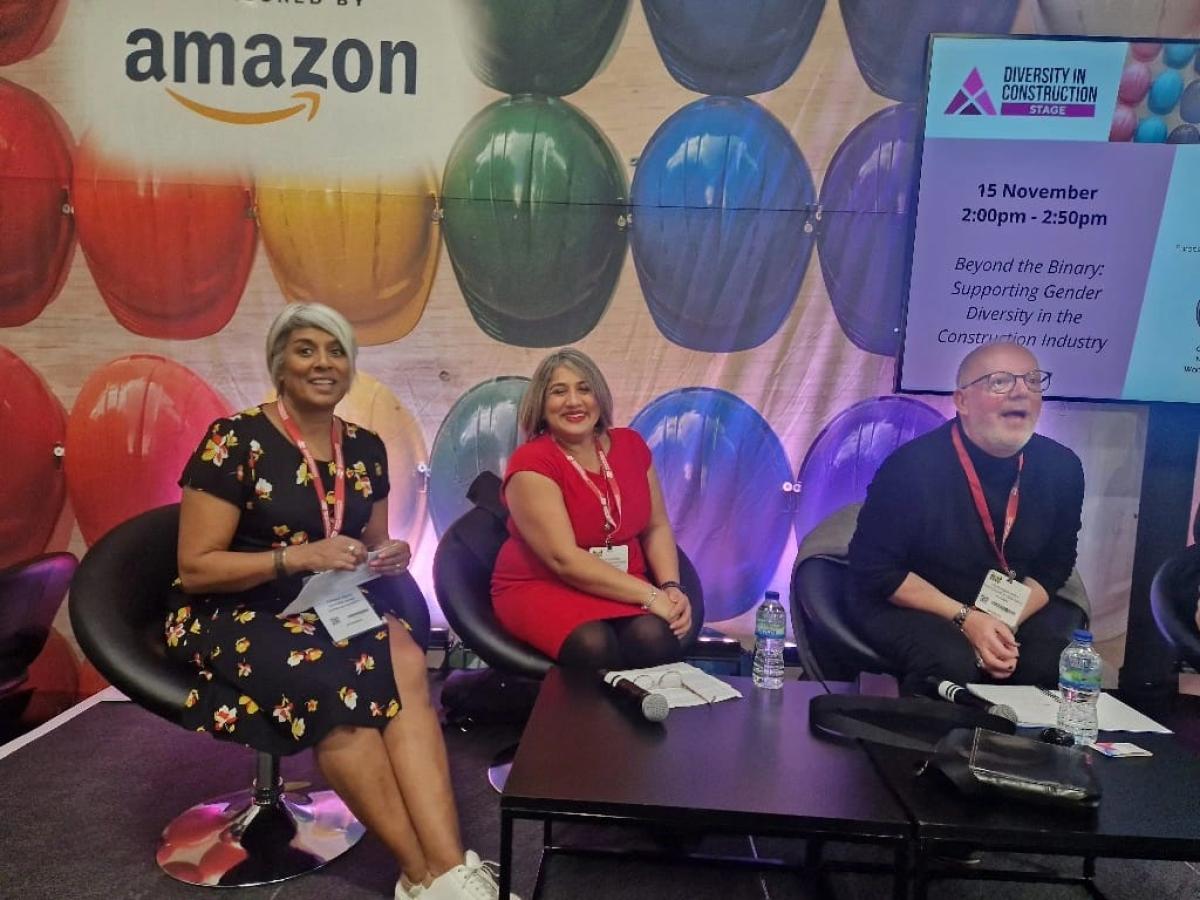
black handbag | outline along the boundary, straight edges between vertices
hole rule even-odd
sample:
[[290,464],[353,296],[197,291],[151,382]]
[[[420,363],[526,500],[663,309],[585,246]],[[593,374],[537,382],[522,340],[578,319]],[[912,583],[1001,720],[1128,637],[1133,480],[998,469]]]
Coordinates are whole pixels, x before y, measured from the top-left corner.
[[1001,734],[981,728],[960,728],[952,731],[939,741],[925,766],[940,772],[963,793],[973,796],[991,795],[1084,812],[1095,810],[1100,802],[1101,790],[1091,765],[1092,759],[1085,750],[1042,742],[1014,734]]
[[882,745],[918,751],[927,757],[919,772],[938,772],[965,795],[1034,802],[1062,809],[1092,811],[1098,806],[1102,792],[1093,771],[1090,756],[1082,750],[1045,743],[1015,734],[1015,722],[983,711],[924,698],[899,698],[846,695],[819,695],[810,701],[810,731],[821,737],[839,740],[863,740]]

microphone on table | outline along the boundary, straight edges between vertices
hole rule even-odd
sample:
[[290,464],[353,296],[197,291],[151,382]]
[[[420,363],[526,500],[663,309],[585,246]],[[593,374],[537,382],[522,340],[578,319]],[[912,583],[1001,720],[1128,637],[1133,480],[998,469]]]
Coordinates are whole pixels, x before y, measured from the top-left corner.
[[[665,695],[647,690],[626,676],[600,669],[603,684],[610,695],[621,705],[637,712],[648,721],[656,723],[662,722],[668,715],[670,707]],[[610,681],[610,674],[617,676]]]
[[929,696],[942,699],[952,703],[977,709],[1018,724],[1018,715],[1011,706],[1004,704],[994,704],[987,700],[972,693],[965,687],[956,683],[930,676],[924,679],[924,690]]

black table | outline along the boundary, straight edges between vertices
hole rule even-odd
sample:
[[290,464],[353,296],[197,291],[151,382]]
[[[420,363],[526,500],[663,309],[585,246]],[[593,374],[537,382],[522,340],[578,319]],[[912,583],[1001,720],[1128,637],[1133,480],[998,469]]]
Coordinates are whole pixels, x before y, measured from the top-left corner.
[[744,698],[707,706],[673,710],[663,725],[648,724],[615,705],[592,674],[553,669],[546,678],[522,738],[501,800],[500,895],[505,898],[510,888],[513,825],[517,819],[543,821],[544,853],[565,849],[552,846],[552,822],[569,820],[662,826],[683,825],[717,833],[780,835],[810,838],[816,847],[824,840],[868,842],[890,846],[895,852],[893,892],[898,899],[907,895],[907,850],[912,836],[911,821],[860,749],[813,738],[808,727],[808,701],[824,689],[813,682],[787,682],[779,692],[756,689],[749,678],[725,678]]
[[[1104,897],[1094,882],[1094,860],[1098,857],[1200,861],[1200,761],[1172,735],[1102,733],[1101,740],[1129,740],[1155,753],[1150,758],[1111,759],[1089,750],[1103,793],[1098,812],[1080,815],[1022,803],[967,798],[950,787],[935,773],[917,777],[913,774],[921,755],[876,745],[864,745],[882,775],[911,816],[916,829],[915,899],[925,898],[930,878],[941,877],[1082,884],[1094,897]],[[965,844],[984,850],[1080,856],[1084,858],[1081,876],[1048,876],[1042,873],[984,869],[933,872],[925,862],[949,844]]]

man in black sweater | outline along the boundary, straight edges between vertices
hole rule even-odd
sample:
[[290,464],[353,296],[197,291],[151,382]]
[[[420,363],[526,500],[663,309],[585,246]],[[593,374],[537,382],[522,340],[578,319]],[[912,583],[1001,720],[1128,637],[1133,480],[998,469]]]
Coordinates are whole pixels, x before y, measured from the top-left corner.
[[864,638],[903,674],[905,688],[912,692],[928,675],[961,683],[990,680],[1051,686],[1057,683],[1058,657],[1075,629],[1086,626],[1086,600],[1058,597],[1074,567],[1084,488],[1082,465],[1072,450],[1034,432],[1050,377],[1026,348],[1003,342],[976,348],[960,364],[954,396],[957,418],[899,448],[884,462],[871,484],[850,547],[852,594]]

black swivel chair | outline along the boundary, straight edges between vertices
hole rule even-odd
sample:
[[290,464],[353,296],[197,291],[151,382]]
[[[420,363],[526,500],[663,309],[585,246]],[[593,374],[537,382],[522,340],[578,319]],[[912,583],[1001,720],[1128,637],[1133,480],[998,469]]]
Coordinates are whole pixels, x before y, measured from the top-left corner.
[[[855,681],[861,672],[889,674],[898,677],[902,675],[868,644],[857,630],[854,611],[848,607],[849,569],[844,558],[816,555],[805,558],[795,566],[791,579],[790,600],[793,630],[805,676],[824,681]],[[1087,598],[1077,571],[1073,571],[1063,591]],[[1193,614],[1195,596],[1193,579]]]
[[790,601],[793,630],[802,666],[807,675],[821,681],[853,681],[860,672],[895,673],[885,660],[855,632],[853,618],[846,606],[849,571],[845,562],[815,555],[804,560],[793,571],[790,589]]
[[49,553],[9,567],[0,572],[0,742],[19,731],[19,721],[34,691],[28,684],[28,668],[45,646],[55,616],[64,598],[77,565],[77,559],[70,553]]
[[[475,506],[454,522],[441,537],[434,559],[433,570],[435,595],[450,626],[463,642],[490,667],[507,675],[540,680],[554,664],[550,658],[506,632],[496,617],[491,603],[491,574],[502,544],[507,537],[507,513],[500,501],[500,480],[493,472],[485,471],[479,475],[468,490],[468,497]],[[685,653],[694,645],[703,626],[704,606],[702,585],[694,567],[683,551],[679,549],[680,580],[692,605],[693,617],[691,630],[682,642]],[[500,753],[489,769],[489,780],[497,790],[502,790],[515,747],[510,747]]]
[[1168,558],[1160,567],[1153,578],[1150,595],[1152,612],[1159,630],[1183,660],[1200,670],[1200,637],[1195,620],[1200,582],[1200,544],[1194,544]]
[[[69,608],[73,631],[83,651],[105,677],[134,702],[178,725],[195,671],[168,658],[162,631],[168,603],[167,589],[177,575],[176,552],[180,507],[172,504],[140,514],[111,530],[87,552],[71,585]],[[175,879],[196,884],[227,886],[273,883],[310,871],[336,857],[357,842],[364,830],[333,791],[284,790],[277,757],[259,752],[251,788],[201,803],[183,813],[165,829],[157,854],[159,865]],[[429,610],[414,580],[406,575],[380,580],[372,596],[411,625],[414,639],[423,647],[429,643]],[[222,844],[242,848],[246,857],[234,853],[225,871],[200,873],[196,866],[178,860],[170,835],[178,822],[188,834],[186,857],[191,860],[204,847]]]

